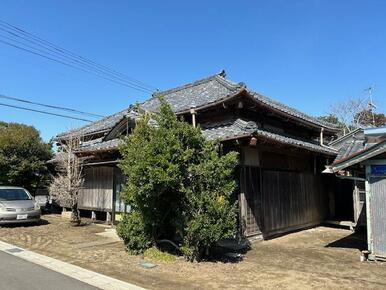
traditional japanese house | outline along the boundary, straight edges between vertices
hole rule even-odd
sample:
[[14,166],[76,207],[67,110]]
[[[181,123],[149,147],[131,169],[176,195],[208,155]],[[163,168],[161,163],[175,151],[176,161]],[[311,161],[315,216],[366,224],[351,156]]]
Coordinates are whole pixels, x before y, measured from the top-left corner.
[[[314,118],[262,95],[250,89],[243,83],[235,83],[225,78],[225,72],[214,75],[179,87],[153,94],[152,98],[139,105],[140,110],[156,112],[159,106],[158,96],[162,95],[171,106],[175,113],[194,126],[200,126],[205,136],[210,140],[221,140],[225,150],[237,150],[240,154],[240,162],[238,170],[239,182],[238,196],[240,209],[240,225],[244,235],[267,238],[287,232],[317,225],[324,221],[329,213],[329,204],[330,182],[322,182],[333,177],[321,174],[325,165],[334,160],[337,154],[337,150],[327,145],[335,136],[339,129],[335,126]],[[81,208],[115,213],[127,210],[126,206],[120,201],[120,191],[125,180],[117,166],[120,157],[117,147],[120,141],[120,136],[130,133],[139,114],[133,106],[125,110],[80,128],[71,132],[82,136],[83,141],[77,154],[90,156],[85,173],[85,183],[80,202]],[[56,140],[64,142],[69,132],[57,135]]]

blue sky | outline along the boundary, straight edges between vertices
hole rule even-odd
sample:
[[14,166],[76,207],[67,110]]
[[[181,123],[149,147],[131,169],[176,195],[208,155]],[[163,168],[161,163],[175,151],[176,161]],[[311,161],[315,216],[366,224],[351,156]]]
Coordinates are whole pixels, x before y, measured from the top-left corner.
[[[80,1],[33,1],[9,0],[0,2],[0,19],[20,27],[58,45],[161,89],[166,89],[210,75],[225,69],[230,80],[245,82],[250,88],[313,115],[325,114],[332,103],[353,96],[360,96],[366,87],[375,85],[374,96],[379,106],[378,111],[386,111],[386,35],[384,31],[386,24],[386,1],[295,1],[117,1],[86,0]],[[90,112],[105,115],[118,111],[137,101],[143,100],[149,96],[145,94],[6,46],[0,43],[0,94],[52,104],[71,107]],[[45,140],[63,131],[85,123],[0,107],[0,120],[32,124],[40,130]]]

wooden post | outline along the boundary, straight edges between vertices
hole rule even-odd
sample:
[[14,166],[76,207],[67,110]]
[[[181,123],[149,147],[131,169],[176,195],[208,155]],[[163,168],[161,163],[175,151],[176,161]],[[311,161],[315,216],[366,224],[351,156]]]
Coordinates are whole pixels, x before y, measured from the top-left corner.
[[112,220],[111,215],[111,213],[110,212],[106,212],[106,224],[110,224]]
[[116,217],[116,201],[117,187],[116,172],[116,168],[113,168],[113,184],[112,201],[112,211],[111,224],[114,225]]
[[194,108],[192,108],[191,107],[190,112],[192,116],[192,123],[193,127],[196,127],[196,112]]
[[245,163],[245,155],[242,147],[240,150],[240,159],[239,186],[239,190],[240,190],[238,198],[239,202],[239,208],[240,222],[241,232],[244,236],[245,235],[247,230],[246,217],[246,210],[245,189],[245,177],[246,171],[244,163]]
[[324,129],[322,126],[320,133],[320,145],[322,145],[323,147],[324,141],[324,135],[323,137],[324,133]]
[[371,167],[370,165],[366,165],[365,169],[366,175],[365,187],[366,195],[366,211],[367,229],[367,233],[368,251],[373,254],[373,242],[372,231],[371,214],[372,216],[370,204],[371,202],[371,188],[370,183]]

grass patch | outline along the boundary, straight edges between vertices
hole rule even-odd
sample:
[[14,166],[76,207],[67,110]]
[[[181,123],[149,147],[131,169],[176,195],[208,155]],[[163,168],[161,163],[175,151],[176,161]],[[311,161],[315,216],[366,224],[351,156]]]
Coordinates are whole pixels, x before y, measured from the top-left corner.
[[176,260],[178,258],[174,255],[170,254],[166,252],[163,252],[158,249],[154,247],[147,249],[144,253],[144,257],[150,259],[154,261],[165,262],[171,262]]

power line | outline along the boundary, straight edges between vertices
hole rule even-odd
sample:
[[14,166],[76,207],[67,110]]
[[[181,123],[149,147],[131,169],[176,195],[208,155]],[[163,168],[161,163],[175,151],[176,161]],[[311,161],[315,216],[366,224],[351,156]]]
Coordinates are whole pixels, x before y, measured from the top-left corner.
[[[86,63],[86,64],[65,54],[60,54],[55,50],[25,38],[12,32],[6,30],[2,28],[0,22],[0,30],[4,31],[12,35],[12,36],[20,38],[29,42],[33,44],[43,48],[43,50],[36,47],[14,39],[0,34],[0,38],[8,40],[21,45],[28,48],[43,54],[48,55],[54,58],[58,58],[62,61],[68,62],[68,61],[76,66],[85,67],[87,68],[87,71],[82,69],[82,70],[90,73],[95,74],[95,72],[99,74],[106,75],[110,78],[111,77],[118,80],[119,82],[128,83],[129,87],[134,89],[138,89],[147,93],[152,91],[145,87],[129,82],[121,77],[117,77],[116,75],[109,72],[107,74],[105,71],[95,67]],[[50,51],[52,52],[47,52],[46,50]]]
[[[2,43],[13,46],[14,47],[20,49],[24,48],[23,50],[45,58],[47,58],[53,61],[58,61],[51,58],[64,58],[66,62],[70,61],[70,62],[82,67],[82,68],[76,67],[73,64],[71,67],[96,75],[103,78],[128,87],[142,91],[149,92],[153,92],[156,88],[153,86],[145,84],[145,83],[129,77],[126,75],[118,72],[106,66],[97,63],[91,60],[71,52],[52,43],[47,41],[24,30],[8,23],[4,21],[0,20],[0,29],[15,37],[16,37],[54,53],[47,52],[19,41],[2,36],[2,37],[33,49],[34,51],[18,46],[12,43],[2,41]],[[54,57],[47,57],[48,54]],[[64,64],[62,60],[58,62]],[[41,52],[37,54],[36,50]],[[88,69],[84,69],[85,66]]]
[[31,101],[24,99],[17,98],[3,95],[0,94],[0,98],[5,99],[21,102],[29,104],[41,106],[59,110],[61,110],[74,113],[91,116],[94,117],[104,117],[103,115],[93,114],[95,113],[90,113],[66,107],[63,107],[45,104]]
[[[22,45],[21,47],[12,43],[4,41],[0,41],[4,43],[5,44],[10,45],[16,48],[35,54],[42,57],[47,58],[50,60],[58,62],[58,61],[62,64],[69,65],[73,68],[82,70],[82,71],[96,75],[110,81],[117,82],[114,80],[109,79],[111,78],[105,78],[104,76],[100,75],[98,70],[95,74],[95,68],[94,70],[91,66],[91,70],[89,69],[85,69],[81,67],[77,67],[77,61],[74,62],[71,58],[69,64],[67,58],[68,57],[58,56],[55,54],[48,52],[45,51],[24,43],[20,41],[15,40],[11,38],[0,34],[0,38],[6,39],[17,43]],[[125,82],[124,80],[122,81],[118,79],[119,84],[121,84],[129,87],[135,89],[148,93],[151,92],[147,89],[138,87],[134,87],[130,84],[122,83],[120,82]],[[117,77],[113,76],[111,77],[115,78]],[[101,73],[103,74],[103,70]],[[49,55],[49,57],[46,56]],[[0,29],[1,31],[1,26]],[[57,59],[52,59],[55,58]]]
[[104,79],[127,87],[145,92],[145,93],[149,93],[149,91],[148,91],[134,87],[130,85],[108,78],[88,70],[84,69],[63,61],[47,56],[35,51],[19,46],[3,40],[0,40],[0,43],[2,43],[13,47],[30,53],[47,59],[52,61],[57,62],[70,67],[76,69],[89,73],[93,74],[99,77]]
[[[34,35],[1,20],[0,21],[0,29],[12,35],[12,36],[20,38],[33,43],[44,48],[45,49],[53,51],[57,54],[61,54],[68,58],[69,57],[74,61],[75,57],[77,62],[82,62],[82,64],[90,67],[90,64],[92,64],[93,68],[101,71],[101,67],[104,73],[108,73],[109,75],[113,75],[122,79],[122,75],[127,80],[123,80],[129,82],[133,85],[152,91],[154,87],[146,84],[137,80],[130,78],[123,74],[115,71],[105,66],[100,65],[90,60],[75,54],[63,48],[57,46]],[[23,37],[27,35],[27,38]],[[7,29],[13,30],[11,31]],[[19,34],[22,33],[22,35]]]
[[3,103],[0,103],[0,106],[2,106],[14,108],[29,111],[35,112],[43,114],[51,115],[60,117],[65,118],[77,120],[88,122],[93,122],[93,121],[76,117],[54,113],[48,112],[46,111],[33,109],[19,106],[11,105]]
[[[84,72],[92,74],[96,76],[115,83],[121,85],[147,93],[151,92],[150,91],[130,85],[120,81],[117,81],[108,77],[103,76],[96,72],[80,67],[57,58],[45,55],[47,53],[43,51],[24,44],[24,46],[26,46],[32,48],[33,50],[23,47],[7,41],[1,40],[0,41],[0,42],[7,45],[24,51],[47,59],[56,62],[70,67],[76,69],[80,70]],[[49,53],[48,53],[48,55],[53,55]]]
[[6,26],[6,27],[23,34],[28,36],[44,44],[49,46],[62,53],[66,53],[73,56],[83,60],[84,61],[94,65],[105,69],[110,71],[111,72],[118,74],[132,81],[145,86],[154,90],[158,89],[157,88],[151,85],[145,83],[134,78],[132,78],[111,68],[104,65],[99,64],[91,60],[76,54],[70,51],[41,38],[37,36],[5,21],[1,20],[0,21],[0,25]]

